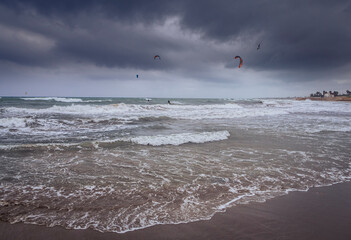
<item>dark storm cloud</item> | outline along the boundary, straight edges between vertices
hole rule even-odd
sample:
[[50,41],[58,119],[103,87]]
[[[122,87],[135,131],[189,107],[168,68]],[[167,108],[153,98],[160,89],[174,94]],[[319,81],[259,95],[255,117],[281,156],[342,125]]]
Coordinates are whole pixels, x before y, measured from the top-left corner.
[[[186,27],[203,31],[207,37],[223,41],[244,37],[248,40],[256,38],[256,44],[263,40],[261,50],[257,51],[254,45],[250,49],[243,48],[241,53],[250,66],[262,69],[306,69],[331,68],[340,66],[351,61],[351,26],[346,23],[351,22],[350,5],[350,1],[204,1],[201,9],[193,2],[187,3],[187,14],[184,14],[183,23]],[[203,8],[208,10],[204,14]]]
[[[151,69],[156,67],[150,59],[155,54],[166,55],[169,60],[162,67],[167,69],[177,68],[194,65],[201,68],[201,58],[206,57],[202,65],[211,64],[211,54],[214,63],[221,62],[228,67],[232,67],[233,61],[229,56],[242,55],[245,67],[257,70],[281,70],[320,71],[341,67],[351,62],[351,5],[348,0],[330,1],[305,0],[285,1],[261,0],[249,1],[215,0],[193,1],[188,0],[170,1],[113,1],[95,1],[91,0],[79,1],[30,1],[3,0],[0,4],[1,8],[0,24],[6,27],[8,32],[23,31],[15,38],[0,36],[0,59],[24,65],[44,66],[66,62],[90,63],[100,66]],[[234,48],[228,51],[206,48],[197,50],[196,43],[182,42],[152,31],[154,25],[161,24],[169,17],[179,17],[182,30],[199,34],[203,41],[209,41],[212,45],[225,44]],[[26,31],[36,34],[37,41],[31,39],[21,42],[21,36],[26,36]],[[171,58],[177,52],[188,53],[189,58]],[[262,48],[257,52],[257,44],[262,41]],[[40,48],[41,41],[45,43],[44,48]],[[235,47],[239,41],[241,48]],[[54,43],[50,49],[50,42]],[[217,56],[226,55],[222,58]]]
[[[120,1],[112,0],[65,0],[57,1],[35,0],[3,0],[2,3],[6,6],[13,8],[20,12],[30,7],[36,9],[41,14],[48,16],[58,15],[62,16],[73,15],[82,11],[93,12],[102,12],[111,17],[116,17],[130,21],[138,20],[153,21],[158,19],[163,16],[170,14],[178,9],[177,0],[172,3],[167,1],[157,0],[141,1],[143,0],[118,0]],[[140,19],[136,19],[137,16],[141,17]]]
[[[70,61],[95,64],[99,66],[116,67],[152,68],[156,65],[151,61],[154,54],[160,54],[167,49],[175,50],[186,49],[176,42],[169,39],[165,39],[159,34],[152,35],[151,29],[146,29],[137,25],[150,25],[164,22],[165,18],[171,14],[174,4],[168,9],[162,1],[136,1],[132,2],[126,1],[91,1],[63,1],[50,3],[46,1],[3,1],[0,5],[0,27],[6,28],[9,36],[0,36],[0,60],[14,62],[21,65],[44,66]],[[54,42],[54,46],[50,49],[41,49],[36,46],[31,47],[32,42],[22,38],[26,34],[31,35],[38,35]],[[163,64],[163,68],[171,68],[171,60],[169,63]]]

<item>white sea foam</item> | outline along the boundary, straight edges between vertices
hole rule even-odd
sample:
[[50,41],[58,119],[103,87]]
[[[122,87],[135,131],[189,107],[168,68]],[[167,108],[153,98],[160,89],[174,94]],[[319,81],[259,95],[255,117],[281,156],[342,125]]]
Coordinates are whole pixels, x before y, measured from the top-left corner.
[[111,102],[112,100],[111,99],[107,99],[99,100],[95,99],[97,100],[83,100],[83,102]]
[[223,210],[227,208],[232,205],[234,204],[232,203],[234,203],[245,197],[250,196],[254,196],[254,194],[245,194],[247,195],[242,195],[235,198],[226,203],[219,206],[218,207],[219,210]]
[[[251,106],[245,106],[232,103],[217,105],[167,105],[163,104],[149,105],[127,104],[123,103],[99,106],[93,105],[81,105],[59,106],[54,106],[44,109],[35,109],[11,107],[5,108],[5,111],[12,113],[45,114],[66,114],[90,116],[99,116],[107,119],[112,118],[117,118],[127,120],[136,120],[145,117],[166,117],[178,119],[188,119],[192,120],[209,119],[229,119],[245,117],[253,117],[281,115],[295,113],[313,113],[324,112],[331,113],[335,112],[344,113],[351,113],[351,107],[345,103],[325,102],[310,102],[287,100],[263,100],[264,104]],[[75,99],[66,99],[63,101],[83,101]]]
[[171,104],[181,105],[185,104],[184,103],[177,101],[171,101]]
[[84,100],[80,98],[73,98],[55,97],[33,97],[29,98],[21,98],[22,100],[31,101],[53,101],[60,102],[73,103],[90,102],[100,102],[113,101],[110,99],[102,99]]
[[[341,115],[335,114],[331,114],[327,112],[322,112],[322,114],[305,114],[290,116],[284,120],[286,121],[276,120],[281,123],[277,127],[282,130],[298,132],[310,133],[331,132],[351,132],[351,117],[348,113]],[[271,124],[274,124],[275,120],[271,120]]]
[[[3,114],[10,117],[0,119],[0,132],[2,136],[8,134],[12,136],[31,133],[36,136],[51,136],[56,139],[69,136],[71,132],[82,134],[98,134],[102,131],[107,132],[121,130],[129,128],[149,127],[158,119],[164,122],[171,119],[192,120],[216,120],[273,116],[282,116],[272,118],[267,122],[261,121],[252,123],[245,121],[238,124],[241,128],[256,128],[260,126],[259,132],[263,132],[268,126],[279,131],[313,133],[319,133],[324,131],[345,132],[351,131],[351,120],[349,115],[350,107],[349,103],[310,102],[287,100],[263,100],[264,104],[242,105],[234,103],[211,105],[176,105],[160,104],[150,105],[128,104],[123,103],[98,106],[99,105],[86,105],[74,104],[67,106],[54,106],[43,109],[7,107],[1,109]],[[136,143],[157,144],[178,144],[177,141],[182,142],[181,136],[142,136],[132,140]],[[48,118],[47,115],[72,115],[65,119],[67,116]],[[98,135],[92,139],[101,139]],[[281,117],[285,117],[285,121],[281,121]],[[135,123],[138,120],[144,121]],[[337,116],[343,114],[341,118]],[[160,127],[168,128],[164,125]]]
[[1,118],[0,121],[0,127],[7,128],[22,128],[26,127],[27,119],[23,118]]
[[83,102],[83,100],[79,98],[70,98],[54,97],[32,97],[30,98],[21,98],[22,100],[33,101],[49,101],[66,102]]
[[122,103],[120,104],[116,104],[100,106],[88,105],[55,106],[44,109],[34,109],[10,107],[5,109],[8,112],[13,113],[42,114],[66,114],[90,116],[96,117],[96,115],[103,116],[107,118],[117,118],[127,120],[134,120],[145,117],[166,117],[178,119],[189,119],[193,120],[206,119],[216,119],[231,118],[250,117],[282,114],[286,114],[289,112],[285,109],[273,108],[274,109],[266,108],[245,108],[236,104],[212,105],[203,105],[199,106],[191,105],[148,105],[126,104]]
[[305,113],[331,112],[350,113],[351,113],[351,108],[349,103],[347,102],[320,101],[299,101],[295,100],[277,99],[265,99],[267,100],[262,100],[264,106],[274,108],[282,108],[286,109],[290,113],[296,113],[298,112]]
[[129,125],[124,121],[118,121],[113,119],[109,121],[97,119],[92,120],[80,119],[79,118],[70,120],[42,118],[32,118],[11,117],[7,118],[0,118],[0,136],[5,140],[11,136],[20,136],[23,138],[22,134],[29,134],[33,137],[36,137],[37,140],[46,141],[50,138],[52,140],[65,139],[70,136],[72,136],[72,132],[79,135],[76,137],[83,141],[89,136],[94,135],[100,136],[101,131],[107,132],[114,131],[121,131],[123,130],[137,128],[139,125]]
[[[187,143],[203,143],[217,141],[226,140],[231,134],[227,131],[219,131],[215,132],[188,133],[173,134],[169,135],[146,136],[132,137],[123,137],[114,139],[106,140],[99,140],[87,142],[73,143],[47,143],[25,144],[4,145],[0,145],[0,150],[7,150],[5,151],[16,149],[31,149],[44,147],[45,148],[76,147],[80,148],[83,146],[98,148],[102,145],[99,144],[109,143],[130,142],[142,145],[150,145],[154,146],[169,145],[179,145]],[[62,132],[58,132],[50,133],[50,132],[45,135],[62,135]]]
[[180,145],[186,143],[202,143],[214,141],[218,141],[228,139],[229,135],[231,134],[227,131],[219,131],[215,132],[211,132],[191,133],[184,133],[167,135],[147,136],[142,136],[131,138],[131,141],[138,144],[147,145],[157,146],[166,145]]
[[[349,160],[349,136],[340,132],[350,129],[349,103],[300,102],[289,100],[264,100],[264,103],[208,105],[151,105],[121,104],[100,106],[86,105],[54,106],[44,109],[1,107],[0,131],[5,131],[5,138],[1,138],[0,205],[3,209],[5,221],[34,223],[78,229],[91,228],[100,231],[125,232],[160,224],[173,224],[211,218],[216,213],[234,205],[265,200],[295,190],[306,191],[309,187],[326,185],[351,180],[351,164]],[[324,130],[331,131],[326,134],[305,134]],[[137,127],[135,131],[124,131],[124,127]]]

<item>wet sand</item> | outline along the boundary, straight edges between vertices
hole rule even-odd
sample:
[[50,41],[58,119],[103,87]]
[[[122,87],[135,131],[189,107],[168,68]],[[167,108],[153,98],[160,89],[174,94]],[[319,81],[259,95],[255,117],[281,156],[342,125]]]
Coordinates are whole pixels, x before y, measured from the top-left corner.
[[222,213],[216,214],[210,221],[201,221],[192,223],[173,225],[161,225],[122,234],[112,233],[102,233],[91,230],[67,230],[60,227],[56,227],[50,228],[42,226],[23,224],[24,223],[12,224],[4,222],[0,222],[0,239],[5,239],[9,240],[14,239],[29,239],[27,240],[38,239],[62,240],[71,239],[112,239],[117,240],[122,239],[127,240],[150,239],[154,240],[161,239],[242,239],[319,239],[319,240],[326,239],[351,239],[351,182],[347,182],[327,187],[313,188],[306,192],[291,192],[287,195],[269,200],[264,203],[254,203],[235,207],[228,209],[226,213]]

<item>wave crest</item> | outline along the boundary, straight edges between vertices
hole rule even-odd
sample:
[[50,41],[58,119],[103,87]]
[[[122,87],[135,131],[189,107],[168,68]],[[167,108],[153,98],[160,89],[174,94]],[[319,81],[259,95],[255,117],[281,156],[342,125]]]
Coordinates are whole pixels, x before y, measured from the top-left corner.
[[187,143],[203,143],[207,142],[218,141],[228,139],[229,135],[231,134],[227,131],[219,131],[215,132],[211,132],[191,133],[186,133],[166,135],[147,136],[143,136],[135,137],[131,139],[131,142],[144,145],[160,146],[163,145],[179,145]]

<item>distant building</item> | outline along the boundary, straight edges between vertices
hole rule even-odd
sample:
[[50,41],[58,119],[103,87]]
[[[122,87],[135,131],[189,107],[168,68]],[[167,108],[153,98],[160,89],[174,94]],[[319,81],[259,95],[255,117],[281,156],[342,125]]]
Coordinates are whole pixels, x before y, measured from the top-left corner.
[[[338,91],[322,91],[322,93],[318,91],[315,93],[311,93],[310,96],[311,100],[316,100],[335,101],[351,101],[351,91],[347,90],[346,89],[346,93],[341,93],[340,95]],[[297,99],[300,100],[302,99]],[[305,97],[304,99],[306,99]]]
[[332,96],[330,92],[325,92],[327,93],[323,94],[323,97],[328,98],[326,97],[331,97]]

